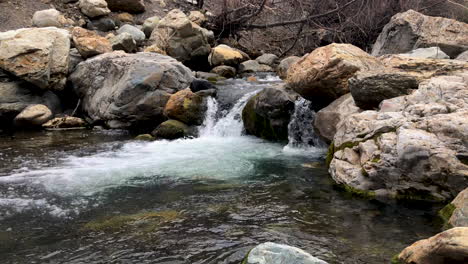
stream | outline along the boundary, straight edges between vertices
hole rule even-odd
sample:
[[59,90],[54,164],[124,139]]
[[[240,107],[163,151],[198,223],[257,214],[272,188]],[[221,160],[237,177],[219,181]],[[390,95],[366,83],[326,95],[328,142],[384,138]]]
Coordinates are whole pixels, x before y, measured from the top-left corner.
[[124,131],[103,129],[24,133],[0,137],[0,258],[3,263],[150,263],[181,264],[210,263],[239,264],[247,252],[255,245],[269,241],[296,246],[330,263],[388,263],[393,256],[414,241],[431,236],[440,231],[441,225],[436,216],[440,206],[426,203],[367,200],[347,194],[335,186],[328,174],[324,159],[327,147],[311,131],[314,116],[307,101],[298,101],[290,126],[289,144],[272,143],[244,134],[240,114],[247,100],[263,88],[280,83],[278,77],[266,75],[254,83],[241,79],[229,80],[218,86],[218,99],[208,99],[208,110],[198,138],[167,141],[142,142],[133,140],[133,136]]

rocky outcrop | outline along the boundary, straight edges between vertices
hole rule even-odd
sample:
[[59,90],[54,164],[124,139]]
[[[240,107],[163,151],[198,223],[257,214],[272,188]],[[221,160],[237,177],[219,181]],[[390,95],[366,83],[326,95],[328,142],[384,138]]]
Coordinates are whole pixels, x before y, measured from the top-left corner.
[[466,189],[459,193],[453,201],[442,209],[439,213],[441,217],[445,222],[447,227],[451,228],[452,227],[468,227],[468,187]]
[[286,79],[287,77],[287,72],[291,66],[293,64],[300,60],[300,57],[294,56],[290,56],[292,57],[288,57],[280,61],[280,62],[277,68],[277,72],[278,76],[282,79]]
[[75,72],[70,77],[75,91],[82,100],[82,109],[94,123],[102,123],[112,128],[129,128],[148,125],[155,126],[166,119],[163,113],[164,108],[171,95],[188,87],[192,81],[193,76],[190,70],[172,58],[154,53],[148,53],[126,54],[120,51],[101,55],[88,60],[78,65]]
[[349,116],[353,114],[358,113],[362,111],[355,105],[354,100],[351,94],[346,94],[333,102],[333,103],[317,112],[314,121],[314,127],[318,135],[330,144],[331,140],[332,142],[338,128],[338,124]]
[[302,58],[291,66],[288,72],[286,81],[290,87],[304,98],[313,102],[315,106],[323,107],[349,92],[348,81],[356,72],[374,70],[382,67],[381,63],[375,58],[355,46],[348,44],[333,44],[316,49],[308,55]]
[[438,47],[452,58],[454,58],[459,54],[468,49],[468,25],[462,22],[447,18],[426,16],[413,10],[410,10],[403,13],[396,14],[384,28],[373,47],[372,55],[377,56],[387,54],[392,54],[405,53],[418,48],[433,47]]
[[168,118],[178,120],[186,124],[191,125],[201,125],[203,122],[204,116],[206,109],[206,105],[202,96],[200,96],[194,93],[189,89],[185,89],[172,95],[166,105],[164,111],[164,113]]
[[65,85],[68,72],[70,44],[69,35],[68,31],[51,27],[49,28],[31,28],[21,29],[0,33],[0,68],[43,89],[62,90]]
[[438,234],[428,239],[421,240],[408,247],[402,251],[394,262],[408,264],[435,264],[458,263],[465,263],[468,259],[468,227],[457,227]]
[[187,137],[191,135],[190,128],[185,124],[179,121],[175,120],[169,120],[160,124],[152,133],[153,136],[159,139],[170,139],[170,140],[182,138]]
[[237,49],[228,46],[223,44],[221,44],[212,49],[210,54],[208,60],[211,66],[215,67],[216,66],[223,65],[237,67],[237,65],[241,63],[250,59],[247,54]]
[[288,125],[290,121],[291,115],[294,110],[295,97],[283,89],[279,88],[266,88],[250,99],[244,108],[242,114],[242,119],[247,133],[265,139],[277,141],[287,140],[288,136]]
[[314,257],[308,253],[298,248],[286,245],[278,244],[270,242],[266,242],[255,247],[250,251],[242,263],[243,264],[309,264],[328,264],[326,262]]
[[450,59],[450,57],[446,54],[438,47],[432,47],[428,48],[419,48],[406,53],[400,55],[418,58],[433,59]]
[[72,31],[72,39],[75,46],[83,58],[87,58],[101,54],[112,52],[112,47],[108,39],[100,36],[96,33],[79,27],[75,27]]
[[0,82],[0,128],[7,128],[12,127],[14,118],[29,106],[39,104],[46,105],[55,114],[60,111],[60,102],[57,96],[52,92],[39,89],[33,86],[32,84],[20,81],[16,82],[10,81],[12,82]]
[[247,60],[249,61],[242,62],[239,66],[239,73],[247,73],[266,72],[272,72],[273,70],[270,66],[258,63],[258,61],[254,60]]
[[140,13],[145,11],[145,5],[143,0],[106,0],[107,3],[110,10],[115,11],[119,11],[133,13]]
[[463,74],[458,76],[449,76],[435,77],[420,84],[419,89],[408,95],[386,100],[381,103],[379,111],[367,111],[349,116],[339,124],[339,128],[334,138],[334,152],[329,171],[334,180],[348,188],[369,194],[411,199],[446,200],[451,199],[468,185],[468,166],[464,160],[468,151],[467,140],[468,132],[467,120],[468,116],[468,75]]
[[20,127],[38,127],[45,123],[51,119],[52,119],[53,115],[52,111],[46,106],[41,104],[37,104],[35,105],[31,105],[27,107],[19,114],[15,117],[14,122],[15,126]]
[[190,21],[186,15],[181,11],[176,9],[169,12],[164,18],[160,20],[157,26],[153,31],[151,35],[150,40],[162,50],[166,52],[170,56],[188,65],[198,66],[202,64],[207,64],[207,58],[211,50],[211,47],[207,35],[207,30]]
[[79,0],[79,7],[83,14],[87,16],[92,18],[109,14],[111,12],[108,7],[107,2],[104,0]]

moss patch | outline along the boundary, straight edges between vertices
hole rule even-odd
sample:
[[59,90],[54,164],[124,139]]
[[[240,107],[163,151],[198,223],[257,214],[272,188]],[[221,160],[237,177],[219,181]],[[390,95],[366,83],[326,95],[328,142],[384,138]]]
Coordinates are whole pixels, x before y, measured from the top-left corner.
[[391,260],[391,264],[404,264],[404,263],[400,261],[399,256],[399,254],[396,254]]
[[328,150],[325,162],[327,167],[328,168],[329,168],[331,163],[333,159],[334,153],[335,153],[334,142],[332,142],[329,147]]
[[455,205],[451,204],[446,205],[443,209],[440,210],[438,214],[439,216],[444,222],[446,226],[446,228],[450,228],[451,226],[449,223],[449,221],[454,212],[456,208]]
[[352,195],[353,196],[368,199],[374,199],[376,195],[374,191],[370,191],[362,190],[355,188],[345,184],[344,184],[337,185],[338,188],[343,190]]

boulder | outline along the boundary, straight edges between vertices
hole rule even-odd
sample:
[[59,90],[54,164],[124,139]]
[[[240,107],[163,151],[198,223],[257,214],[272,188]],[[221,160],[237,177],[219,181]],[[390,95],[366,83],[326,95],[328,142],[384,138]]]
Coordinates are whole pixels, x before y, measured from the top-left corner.
[[101,18],[90,20],[87,24],[87,28],[90,30],[96,30],[104,32],[112,31],[115,30],[116,26],[115,20],[109,17],[99,17]]
[[101,54],[105,53],[112,52],[112,47],[108,39],[100,36],[96,33],[79,27],[75,27],[72,31],[72,39],[75,46],[83,58],[87,58]]
[[329,143],[333,140],[339,125],[341,121],[345,120],[350,115],[361,112],[361,110],[355,105],[354,100],[350,93],[342,96],[326,107],[317,112],[314,121],[314,127],[318,135],[322,138]]
[[300,60],[300,57],[294,56],[290,56],[292,57],[288,57],[280,61],[280,62],[277,68],[277,72],[278,76],[282,79],[286,79],[287,77],[287,72],[291,66],[291,65]]
[[399,263],[412,264],[428,264],[467,263],[468,257],[468,227],[457,227],[438,234],[430,238],[418,241],[405,249],[398,255],[397,259]]
[[137,136],[136,135],[135,140],[142,141],[153,141],[156,139],[150,134],[141,134]]
[[[439,213],[442,219],[446,222],[446,226],[450,227],[468,227],[468,187],[466,189],[459,193],[453,201],[442,209]],[[468,157],[464,157],[465,159]]]
[[160,124],[152,133],[153,136],[157,138],[168,139],[172,140],[175,139],[187,137],[191,135],[189,127],[185,124],[179,121],[175,120],[169,120]]
[[377,69],[382,67],[381,63],[375,58],[355,46],[348,44],[332,44],[327,46],[315,49],[312,53],[303,57],[291,66],[288,72],[286,81],[291,88],[306,99],[313,102],[315,106],[325,106],[337,99],[341,96],[349,93],[348,79],[352,77],[357,71],[367,71],[373,69]]
[[127,54],[121,51],[116,51],[95,57],[79,64],[70,78],[74,89],[82,101],[82,110],[94,123],[102,123],[112,128],[132,128],[158,124],[166,119],[163,113],[164,108],[171,95],[188,87],[193,79],[192,71],[172,58],[154,53],[147,53]]
[[155,16],[148,18],[144,21],[142,28],[142,30],[148,38],[150,37],[153,31],[159,23],[161,17]]
[[178,92],[172,95],[171,96],[164,109],[164,113],[169,119],[173,119],[178,120],[186,124],[191,125],[201,125],[203,122],[205,112],[207,107],[205,102],[202,96],[198,95],[193,92],[189,88]]
[[109,40],[113,50],[122,50],[128,53],[136,52],[137,46],[136,42],[133,38],[131,34],[124,32],[114,37],[113,37]]
[[235,77],[237,72],[235,68],[230,66],[221,65],[212,69],[211,72],[220,76],[227,78],[233,78]]
[[65,116],[63,117],[57,117],[49,121],[42,125],[43,128],[48,129],[61,129],[80,128],[85,128],[87,124],[86,123],[83,119],[77,117]]
[[37,27],[57,27],[59,28],[64,26],[68,24],[70,25],[73,24],[64,17],[58,10],[54,9],[46,9],[48,10],[44,10],[36,11],[33,16],[33,25]]
[[407,95],[382,101],[379,111],[366,111],[348,116],[339,126],[334,138],[334,146],[330,154],[333,158],[331,162],[329,171],[333,179],[339,184],[343,184],[349,189],[370,195],[389,196],[394,198],[445,201],[453,198],[468,185],[468,166],[461,157],[465,157],[468,152],[466,141],[468,134],[468,101],[468,74],[435,77],[420,84],[418,89]]
[[270,66],[271,67],[275,67],[277,63],[279,58],[274,54],[263,54],[255,59],[258,63]]
[[210,82],[206,80],[202,79],[194,79],[190,85],[190,90],[195,93],[201,91],[208,90],[212,90],[212,89],[216,90],[216,87]]
[[104,0],[79,0],[79,7],[82,13],[91,18],[106,15],[110,13],[111,11],[109,10],[107,2]]
[[290,121],[291,115],[294,110],[294,103],[296,98],[283,89],[275,88],[266,88],[250,99],[249,99],[242,112],[242,119],[247,133],[262,138],[275,141],[282,141],[288,139],[288,125]]
[[205,68],[207,63],[207,58],[211,50],[211,47],[206,32],[207,30],[190,21],[186,15],[181,10],[176,9],[169,12],[164,18],[160,20],[157,27],[153,31],[150,38],[151,42],[166,52],[170,56],[194,68]]
[[15,117],[14,122],[15,126],[20,127],[38,127],[50,120],[53,116],[52,112],[47,106],[40,104],[34,104],[36,105],[31,105],[27,107],[22,111]]
[[201,12],[199,11],[191,11],[188,17],[189,20],[196,24],[200,26],[202,26],[207,20],[206,16]]
[[118,35],[119,34],[126,33],[130,34],[137,43],[141,43],[146,39],[146,35],[141,30],[134,26],[127,24],[126,24],[117,30]]
[[224,65],[236,67],[239,64],[250,59],[247,54],[237,49],[228,46],[223,44],[221,44],[212,49],[210,54],[208,60],[211,66],[216,67],[214,66]]
[[69,35],[68,31],[52,27],[47,28],[28,28],[0,33],[0,68],[43,89],[58,90],[62,90],[65,85],[68,72],[70,44]]
[[400,55],[418,58],[431,59],[450,59],[450,57],[446,54],[439,48],[437,47],[432,47],[428,48],[419,48],[406,53]]
[[239,73],[246,73],[265,72],[272,72],[273,70],[270,66],[258,63],[256,60],[250,60],[242,62],[239,66]]
[[462,53],[456,57],[456,60],[467,61],[468,63],[468,50]]
[[113,11],[119,11],[133,13],[141,13],[145,11],[145,5],[143,0],[106,0],[108,5],[109,9]]
[[468,49],[468,24],[451,19],[439,17],[433,17],[427,16],[412,10],[394,15],[391,20],[384,28],[373,47],[372,55],[377,56],[388,54],[392,54],[405,53],[418,48],[437,47],[454,59],[459,54]]
[[243,264],[327,264],[327,262],[321,260],[298,248],[286,245],[278,244],[270,242],[266,242],[255,247],[250,251],[242,263]]
[[12,127],[14,118],[29,106],[40,104],[45,105],[55,114],[60,111],[60,102],[58,97],[53,92],[42,90],[26,82],[20,81],[11,81],[9,82],[0,82],[0,128],[5,128]]

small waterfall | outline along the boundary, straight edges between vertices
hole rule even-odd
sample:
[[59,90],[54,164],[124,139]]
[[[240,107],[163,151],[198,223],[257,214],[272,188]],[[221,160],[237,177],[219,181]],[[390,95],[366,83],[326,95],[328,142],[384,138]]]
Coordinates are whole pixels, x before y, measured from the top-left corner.
[[232,137],[241,136],[244,129],[242,119],[242,111],[246,104],[249,99],[253,96],[258,93],[258,91],[254,91],[244,95],[243,97],[239,99],[233,107],[228,111],[226,115],[222,117],[216,122],[216,117],[218,110],[218,104],[214,98],[208,98],[207,104],[208,108],[205,119],[204,124],[200,127],[199,132],[200,137],[216,136],[221,137]]
[[315,118],[315,112],[311,108],[311,102],[303,98],[301,98],[295,102],[295,109],[294,113],[288,126],[288,142],[287,148],[294,149],[306,149],[311,147],[324,148],[326,147],[326,144],[316,135],[313,127],[313,123]]

